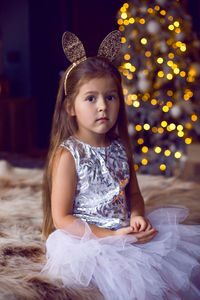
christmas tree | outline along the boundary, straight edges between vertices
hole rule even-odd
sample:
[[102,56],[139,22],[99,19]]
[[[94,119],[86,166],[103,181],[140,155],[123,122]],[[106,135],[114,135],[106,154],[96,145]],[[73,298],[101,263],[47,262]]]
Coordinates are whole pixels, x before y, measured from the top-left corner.
[[133,141],[135,168],[144,173],[164,174],[171,175],[174,168],[183,165],[186,145],[200,140],[200,92],[199,88],[200,70],[199,55],[200,43],[197,34],[193,32],[191,17],[184,12],[179,0],[133,0],[128,3],[124,3],[118,14],[119,29],[122,33],[122,43],[121,58],[119,70],[122,74],[124,91],[129,121],[129,131]]

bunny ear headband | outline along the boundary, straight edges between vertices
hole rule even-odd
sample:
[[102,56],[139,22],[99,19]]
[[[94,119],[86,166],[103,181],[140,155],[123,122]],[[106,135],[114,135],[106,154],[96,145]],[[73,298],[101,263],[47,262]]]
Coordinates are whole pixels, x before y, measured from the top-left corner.
[[[72,64],[69,68],[64,81],[64,87],[65,97],[67,94],[67,87],[66,85],[68,76],[72,69],[76,66],[83,61],[87,59],[84,47],[82,43],[76,35],[68,31],[63,34],[62,39],[62,44],[64,52],[67,58]],[[106,58],[111,62],[115,59],[120,49],[121,45],[121,33],[117,30],[115,30],[108,34],[102,42],[99,48],[97,56]]]

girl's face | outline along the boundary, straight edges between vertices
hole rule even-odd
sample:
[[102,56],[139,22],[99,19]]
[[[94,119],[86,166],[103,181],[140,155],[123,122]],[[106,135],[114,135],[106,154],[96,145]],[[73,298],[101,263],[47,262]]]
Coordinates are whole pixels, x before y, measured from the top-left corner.
[[76,117],[78,127],[77,136],[83,140],[92,143],[99,140],[101,138],[105,140],[105,136],[108,131],[114,126],[117,120],[119,109],[120,103],[117,86],[114,80],[111,76],[106,76],[104,77],[91,79],[84,83],[80,86],[79,92],[75,99],[73,107],[70,111],[71,115]]

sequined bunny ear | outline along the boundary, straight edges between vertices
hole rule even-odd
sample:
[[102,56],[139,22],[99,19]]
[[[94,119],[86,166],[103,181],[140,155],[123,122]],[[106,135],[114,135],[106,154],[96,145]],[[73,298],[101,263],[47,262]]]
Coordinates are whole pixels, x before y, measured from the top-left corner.
[[98,57],[106,57],[111,63],[116,57],[121,47],[121,33],[117,30],[110,32],[106,37],[105,37],[100,46],[98,52]]
[[[63,34],[62,39],[62,44],[64,52],[67,58],[72,64],[68,69],[65,76],[64,83],[64,92],[66,96],[67,94],[67,79],[69,75],[73,68],[83,61],[87,59],[84,47],[82,43],[76,35],[70,32],[67,31]],[[115,30],[108,34],[102,42],[99,48],[97,57],[105,57],[111,62],[115,59],[120,49],[121,45],[121,33],[117,30]]]
[[85,60],[86,59],[86,55],[84,47],[82,43],[76,35],[70,32],[67,31],[63,33],[62,40],[62,44],[64,52],[67,58],[71,63],[75,63],[81,60]]

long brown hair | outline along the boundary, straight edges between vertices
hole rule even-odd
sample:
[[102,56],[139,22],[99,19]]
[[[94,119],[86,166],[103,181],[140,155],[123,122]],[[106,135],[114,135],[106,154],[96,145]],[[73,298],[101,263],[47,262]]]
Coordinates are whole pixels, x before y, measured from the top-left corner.
[[72,105],[73,107],[74,100],[79,91],[81,85],[89,80],[93,78],[98,78],[106,76],[111,76],[114,80],[116,84],[120,101],[120,107],[117,121],[113,129],[112,129],[107,133],[111,136],[116,135],[120,137],[126,149],[130,163],[132,159],[132,150],[127,127],[127,119],[125,106],[123,93],[121,83],[121,76],[116,67],[104,58],[96,57],[91,57],[82,62],[70,71],[67,80],[67,96],[64,95],[64,80],[68,69],[64,74],[60,82],[53,118],[50,143],[44,175],[43,186],[43,226],[42,230],[43,238],[46,239],[51,232],[55,229],[53,223],[51,208],[52,171],[53,165],[57,150],[62,141],[66,139],[77,131],[77,127],[76,118],[67,113],[66,105]]

